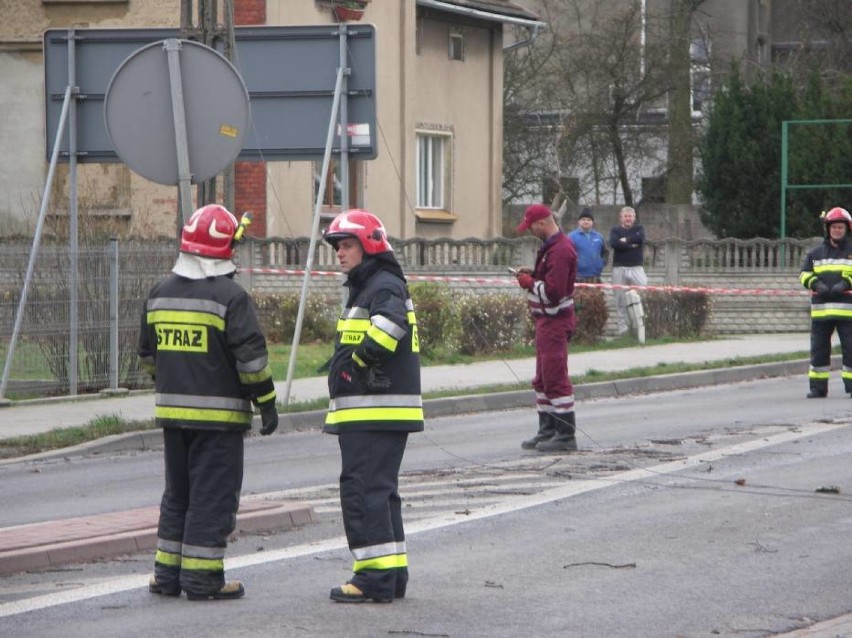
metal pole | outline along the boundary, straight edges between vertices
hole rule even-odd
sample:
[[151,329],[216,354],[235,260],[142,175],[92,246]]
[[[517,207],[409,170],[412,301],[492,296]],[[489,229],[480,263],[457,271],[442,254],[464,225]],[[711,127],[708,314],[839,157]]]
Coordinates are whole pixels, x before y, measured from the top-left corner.
[[781,156],[781,184],[780,195],[781,199],[780,206],[780,231],[779,233],[781,241],[780,251],[781,263],[786,264],[785,244],[784,242],[786,235],[786,195],[788,176],[788,137],[789,121],[782,121]]
[[110,290],[109,301],[110,335],[110,360],[109,364],[110,390],[117,390],[119,381],[119,259],[118,238],[111,238],[108,246],[107,253],[109,264],[109,286]]
[[316,242],[318,234],[320,215],[330,161],[331,150],[338,111],[344,70],[342,66],[338,71],[325,148],[319,186],[317,193],[314,210],[311,235],[299,305],[294,333],[283,401],[283,405],[288,405],[296,361],[297,349],[300,337],[310,278],[310,272],[313,262]]
[[181,0],[181,36],[184,38],[188,38],[189,32],[192,28],[192,4],[191,0]]
[[[194,33],[193,16],[193,0],[181,0],[180,35],[181,39],[191,39]],[[176,237],[180,239],[182,231],[184,212],[185,208],[183,202],[186,198],[181,192],[181,188],[179,184],[178,189],[178,205],[179,213],[176,217]]]
[[163,46],[167,54],[169,70],[172,108],[174,122],[179,178],[179,189],[181,210],[184,223],[188,222],[192,214],[191,199],[191,177],[189,160],[184,99],[182,89],[182,80],[179,53],[182,47],[180,40],[172,38],[165,41]]
[[[216,32],[217,12],[217,4],[216,0],[200,0],[199,10],[200,16],[200,42],[210,48],[214,48]],[[199,206],[211,204],[217,201],[216,184],[216,178],[215,176],[198,183],[197,188],[197,202]]]
[[70,289],[69,374],[69,395],[76,395],[78,390],[78,356],[79,304],[78,291],[79,257],[77,191],[77,136],[76,97],[78,93],[76,82],[76,38],[74,29],[70,29],[68,41],[68,82],[72,89],[72,98],[69,108],[69,217],[70,221],[69,238],[70,262],[69,285]]
[[341,186],[341,210],[350,209],[348,145],[349,140],[348,121],[348,77],[351,71],[348,66],[347,49],[347,28],[346,23],[339,23],[339,66],[343,71],[343,79],[340,100],[340,155],[339,159]]
[[66,89],[48,172],[44,189],[37,223],[24,282],[19,301],[2,377],[0,381],[0,397],[5,397],[12,363],[14,357],[17,340],[20,332],[24,309],[33,277],[33,273],[47,210],[47,206],[57,164],[60,147],[68,116],[69,106],[71,102],[72,87],[69,85]]
[[[224,50],[225,56],[231,63],[235,63],[236,50],[233,17],[234,10],[233,5],[233,0],[224,0],[223,8],[224,10],[223,20],[226,36],[224,43]],[[233,162],[224,170],[223,183],[223,198],[225,206],[228,210],[235,211],[235,162]]]

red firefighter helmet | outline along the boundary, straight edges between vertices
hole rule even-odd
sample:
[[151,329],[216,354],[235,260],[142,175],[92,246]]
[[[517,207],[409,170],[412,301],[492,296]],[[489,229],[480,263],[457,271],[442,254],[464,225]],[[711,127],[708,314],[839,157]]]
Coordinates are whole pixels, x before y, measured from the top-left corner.
[[231,259],[234,254],[233,242],[235,233],[239,225],[235,216],[221,205],[211,203],[196,210],[182,229],[180,251],[205,257],[220,259]]
[[852,232],[852,215],[846,210],[840,207],[834,207],[822,215],[822,220],[827,232],[829,226],[834,223],[845,223],[847,227],[847,232]]
[[381,221],[374,215],[366,211],[358,209],[351,209],[340,214],[333,220],[323,234],[324,239],[335,247],[342,238],[353,237],[358,239],[365,253],[371,255],[394,251],[388,240],[386,231]]

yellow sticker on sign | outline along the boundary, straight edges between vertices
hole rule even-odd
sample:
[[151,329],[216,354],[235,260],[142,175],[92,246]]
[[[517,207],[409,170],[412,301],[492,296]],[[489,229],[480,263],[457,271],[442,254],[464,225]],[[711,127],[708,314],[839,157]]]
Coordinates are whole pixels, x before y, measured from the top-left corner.
[[220,126],[219,131],[220,135],[235,138],[238,136],[238,128],[224,124]]
[[181,324],[156,324],[157,342],[157,350],[197,352],[208,352],[207,330],[206,326],[201,326]]

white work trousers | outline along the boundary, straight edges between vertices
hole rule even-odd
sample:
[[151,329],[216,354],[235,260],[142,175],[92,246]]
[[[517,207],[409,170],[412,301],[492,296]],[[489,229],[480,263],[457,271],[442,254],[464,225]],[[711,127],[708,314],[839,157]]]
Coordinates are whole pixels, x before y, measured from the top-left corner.
[[[614,266],[612,269],[612,285],[632,285],[647,286],[647,277],[643,267],[639,266],[626,267],[624,266]],[[626,298],[624,289],[614,289],[613,292],[617,315],[618,334],[625,334],[629,329],[629,324]]]

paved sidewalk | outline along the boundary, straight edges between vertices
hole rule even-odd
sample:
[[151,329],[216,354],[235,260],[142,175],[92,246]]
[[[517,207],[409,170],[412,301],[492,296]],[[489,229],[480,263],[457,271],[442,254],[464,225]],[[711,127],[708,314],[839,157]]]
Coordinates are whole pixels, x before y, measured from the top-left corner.
[[[744,335],[710,341],[682,343],[585,352],[568,356],[570,372],[574,376],[587,374],[591,371],[611,372],[665,364],[706,362],[779,353],[806,352],[809,348],[809,335],[805,333],[779,333],[775,334]],[[0,439],[46,432],[53,429],[85,425],[100,416],[118,416],[127,420],[147,420],[153,417],[153,395],[149,391],[115,396],[87,396],[74,399],[60,398],[35,402],[20,402],[0,408]],[[488,385],[528,382],[534,376],[535,360],[529,359],[493,360],[473,364],[423,367],[421,375],[423,391],[473,388]],[[326,376],[294,380],[290,389],[290,401],[305,401],[327,397]],[[285,396],[286,382],[280,381],[275,384],[280,402]]]

